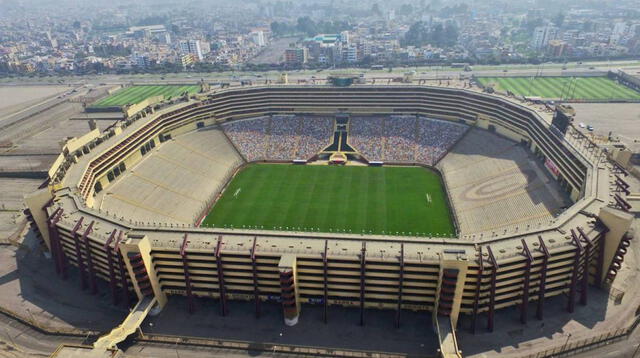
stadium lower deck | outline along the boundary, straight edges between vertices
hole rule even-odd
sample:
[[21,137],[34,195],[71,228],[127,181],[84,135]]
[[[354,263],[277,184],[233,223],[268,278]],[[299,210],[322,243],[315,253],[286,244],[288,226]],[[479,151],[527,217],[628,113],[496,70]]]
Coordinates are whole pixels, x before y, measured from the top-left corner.
[[[228,299],[255,300],[257,311],[261,301],[274,300],[282,302],[286,324],[295,324],[303,304],[339,305],[383,309],[402,309],[431,311],[436,317],[449,317],[454,328],[460,313],[469,316],[472,330],[481,316],[492,330],[494,310],[537,300],[536,316],[542,318],[545,298],[566,293],[568,310],[572,311],[577,299],[587,303],[585,284],[599,285],[614,278],[630,238],[625,227],[628,216],[614,197],[620,169],[606,160],[598,148],[573,146],[549,129],[549,123],[530,109],[505,100],[468,91],[419,86],[333,88],[322,86],[274,86],[221,90],[200,101],[192,101],[129,120],[121,134],[107,135],[87,153],[62,163],[51,179],[52,197],[47,190],[31,200],[45,207],[43,212],[30,208],[51,249],[56,266],[61,276],[69,265],[78,266],[90,288],[98,278],[109,281],[114,299],[153,298],[161,308],[170,295],[213,297],[224,315]],[[402,236],[211,228],[197,226],[237,168],[251,160],[283,159],[281,153],[292,153],[288,160],[323,151],[332,141],[327,119],[346,113],[362,122],[371,117],[382,118],[360,123],[348,143],[360,154],[359,160],[397,164],[434,165],[443,175],[460,233],[457,238],[430,238]],[[442,156],[438,150],[421,148],[433,142],[421,119],[472,128],[451,137]],[[289,116],[294,112],[301,120],[278,119],[282,126],[273,127],[273,116]],[[319,127],[309,126],[305,115],[321,116]],[[520,305],[521,320],[526,323],[529,305]],[[252,141],[237,133],[249,131],[260,140]],[[553,162],[553,174],[540,164]],[[302,132],[302,128],[315,127],[314,132]],[[401,133],[422,133],[409,138]]]

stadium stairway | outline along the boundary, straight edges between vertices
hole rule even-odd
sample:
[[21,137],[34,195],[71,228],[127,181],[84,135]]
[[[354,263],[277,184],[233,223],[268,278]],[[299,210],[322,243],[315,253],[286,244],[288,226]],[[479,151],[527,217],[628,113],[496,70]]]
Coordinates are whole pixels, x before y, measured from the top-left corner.
[[297,126],[295,134],[296,138],[295,141],[295,145],[294,145],[292,158],[295,158],[297,153],[298,153],[300,144],[303,125],[303,121],[308,120],[304,117],[300,117],[298,120]]
[[94,350],[101,351],[111,350],[117,347],[117,344],[125,340],[131,334],[135,333],[157,301],[155,297],[144,297],[139,301],[131,312],[119,326],[115,328],[108,334],[99,338],[93,345]]
[[265,130],[265,138],[264,149],[264,153],[263,157],[266,158],[268,157],[270,147],[271,139],[272,119],[273,121],[272,116],[269,116],[267,120],[267,124]]
[[452,324],[450,316],[438,315],[436,322],[436,329],[439,343],[440,357],[445,358],[462,358],[462,354],[458,346],[457,339],[455,335],[455,330]]
[[387,139],[385,133],[386,135],[386,123],[388,119],[389,118],[384,118],[382,121],[382,127],[380,135],[381,137],[381,159],[384,160],[386,159],[386,154],[385,156],[386,150],[386,145]]

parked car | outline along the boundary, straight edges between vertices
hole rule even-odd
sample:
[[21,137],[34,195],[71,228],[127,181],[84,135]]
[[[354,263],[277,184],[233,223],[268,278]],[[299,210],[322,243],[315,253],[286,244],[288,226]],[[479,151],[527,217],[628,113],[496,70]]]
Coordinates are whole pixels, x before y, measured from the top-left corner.
[[587,128],[588,131],[594,131],[594,127],[590,125],[588,125]]
[[584,123],[582,122],[580,123],[579,124],[580,129],[581,128],[585,128],[586,127]]

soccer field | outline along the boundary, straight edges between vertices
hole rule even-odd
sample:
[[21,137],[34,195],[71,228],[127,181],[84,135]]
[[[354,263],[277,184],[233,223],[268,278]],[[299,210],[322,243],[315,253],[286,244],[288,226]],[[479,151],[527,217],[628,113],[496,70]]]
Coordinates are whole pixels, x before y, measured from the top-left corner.
[[237,174],[203,222],[203,226],[268,229],[275,230],[379,234],[416,236],[454,236],[454,227],[443,188],[438,174],[420,167],[309,166],[274,164],[252,164]]
[[102,107],[121,106],[129,104],[135,104],[153,96],[162,95],[166,98],[180,95],[187,91],[190,93],[195,93],[199,91],[200,87],[196,85],[178,86],[180,85],[152,86],[132,86],[119,90],[107,97],[93,104],[92,107]]
[[601,100],[640,100],[640,92],[635,91],[606,77],[478,77],[477,80],[485,86],[493,84],[497,90],[510,91],[518,95],[540,97],[554,99]]

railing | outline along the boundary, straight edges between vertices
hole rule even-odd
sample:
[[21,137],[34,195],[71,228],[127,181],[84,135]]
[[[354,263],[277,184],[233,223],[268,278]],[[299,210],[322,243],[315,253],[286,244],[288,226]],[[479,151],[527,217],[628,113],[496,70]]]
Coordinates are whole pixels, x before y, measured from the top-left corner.
[[32,314],[28,317],[24,317],[4,307],[0,307],[0,314],[5,316],[12,320],[17,321],[43,334],[57,336],[76,337],[89,339],[89,338],[98,336],[101,333],[97,331],[82,330],[74,328],[51,327],[43,325],[34,318]]
[[[257,342],[190,337],[140,333],[136,340],[137,342],[146,343],[154,343],[203,347],[208,347],[224,349],[258,351],[271,353],[276,355],[281,354],[285,354],[311,356],[320,356],[343,357],[368,358],[372,357],[381,358],[402,358],[409,357],[409,354],[399,353],[370,351],[345,349],[339,348],[315,347],[307,346]],[[428,355],[424,358],[430,358]]]
[[634,320],[629,326],[605,332],[595,336],[572,341],[570,335],[565,342],[535,353],[521,355],[520,358],[535,358],[558,357],[563,357],[572,355],[591,350],[606,345],[629,338],[629,337],[640,323],[640,316],[636,316]]

